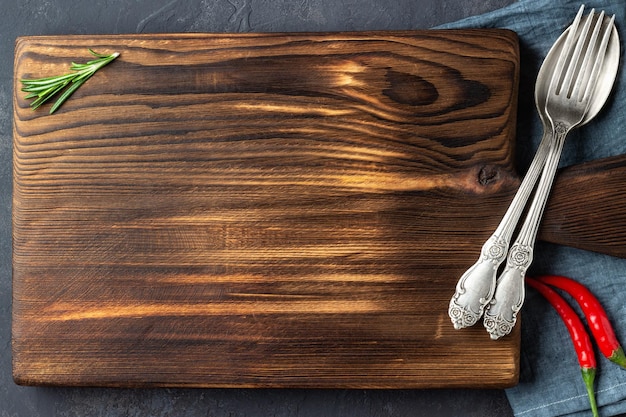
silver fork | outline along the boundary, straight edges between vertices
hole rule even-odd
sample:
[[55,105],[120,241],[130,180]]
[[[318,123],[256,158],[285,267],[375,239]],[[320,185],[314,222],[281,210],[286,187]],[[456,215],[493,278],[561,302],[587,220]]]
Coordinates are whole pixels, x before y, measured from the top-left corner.
[[582,123],[591,104],[594,90],[600,76],[602,65],[614,24],[614,15],[606,25],[603,11],[594,20],[594,9],[590,14],[577,37],[583,6],[572,24],[571,30],[558,62],[556,71],[551,81],[546,101],[545,109],[551,124],[554,141],[546,162],[536,193],[520,232],[508,255],[506,267],[497,281],[495,293],[485,312],[484,325],[492,339],[497,339],[509,333],[514,326],[525,297],[524,280],[526,272],[532,261],[534,244],[542,215],[549,195],[567,134]]

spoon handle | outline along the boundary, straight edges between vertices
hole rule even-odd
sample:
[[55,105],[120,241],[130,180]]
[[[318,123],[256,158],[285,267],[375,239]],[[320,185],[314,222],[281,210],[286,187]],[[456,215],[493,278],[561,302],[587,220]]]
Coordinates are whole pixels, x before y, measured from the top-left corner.
[[485,312],[484,325],[493,340],[497,339],[509,333],[515,325],[518,313],[522,306],[525,298],[524,279],[527,270],[532,262],[534,245],[541,218],[547,202],[556,172],[567,133],[568,132],[556,134],[553,147],[550,149],[537,190],[518,236],[509,253],[506,266],[502,274],[497,281],[495,293]]
[[544,125],[544,134],[526,175],[500,223],[490,238],[483,244],[480,256],[476,263],[463,274],[457,283],[455,293],[451,299],[448,312],[451,320],[456,329],[472,326],[479,320],[494,294],[498,267],[506,258],[509,245],[516,226],[529,198],[542,171],[552,144],[552,137],[551,130]]

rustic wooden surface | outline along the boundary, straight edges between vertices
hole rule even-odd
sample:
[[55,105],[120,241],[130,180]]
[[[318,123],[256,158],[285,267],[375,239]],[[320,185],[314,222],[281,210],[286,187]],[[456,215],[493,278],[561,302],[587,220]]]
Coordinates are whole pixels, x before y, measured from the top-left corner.
[[[477,250],[501,217],[518,184],[512,162],[517,94],[518,51],[515,34],[500,30],[388,32],[350,34],[172,35],[22,38],[17,42],[15,68],[13,359],[15,380],[22,384],[131,386],[420,388],[427,387],[501,387],[513,385],[518,377],[519,325],[510,336],[494,343],[480,326],[455,332],[447,316],[447,305],[459,275],[476,259]],[[85,61],[88,46],[99,52],[121,51],[121,57],[93,77],[55,115],[30,110],[19,89],[18,79],[64,73],[69,61]]]
[[626,154],[613,157],[601,159],[565,168],[559,173],[547,207],[538,238],[551,242],[593,251],[619,257],[626,258],[626,211],[625,207],[626,195]]

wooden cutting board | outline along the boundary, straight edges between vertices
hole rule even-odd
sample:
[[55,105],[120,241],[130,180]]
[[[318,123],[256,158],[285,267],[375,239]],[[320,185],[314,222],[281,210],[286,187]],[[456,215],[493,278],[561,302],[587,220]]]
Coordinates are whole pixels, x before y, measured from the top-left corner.
[[[516,34],[502,29],[398,32],[302,34],[215,34],[30,37],[17,40],[15,63],[14,134],[13,373],[18,384],[111,386],[372,388],[507,387],[517,382],[520,338],[519,324],[512,334],[494,343],[481,326],[456,332],[446,313],[458,277],[477,257],[481,244],[496,226],[520,182],[512,166],[519,62]],[[121,56],[90,79],[52,116],[45,107],[33,112],[20,91],[19,80],[65,73],[71,61],[86,62],[89,47],[101,53],[121,52]]]

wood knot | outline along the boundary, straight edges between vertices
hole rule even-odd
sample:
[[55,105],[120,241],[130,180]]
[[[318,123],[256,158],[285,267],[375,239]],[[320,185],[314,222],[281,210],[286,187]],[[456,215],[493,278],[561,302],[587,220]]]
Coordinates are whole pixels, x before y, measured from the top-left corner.
[[470,170],[466,171],[466,175],[463,183],[466,191],[475,194],[482,194],[480,195],[499,193],[508,193],[517,189],[520,182],[518,177],[505,166],[494,164],[481,164],[479,165],[474,165]]
[[491,165],[485,165],[479,169],[477,177],[478,179],[478,183],[482,186],[489,186],[497,183],[500,178],[500,170],[497,166]]

